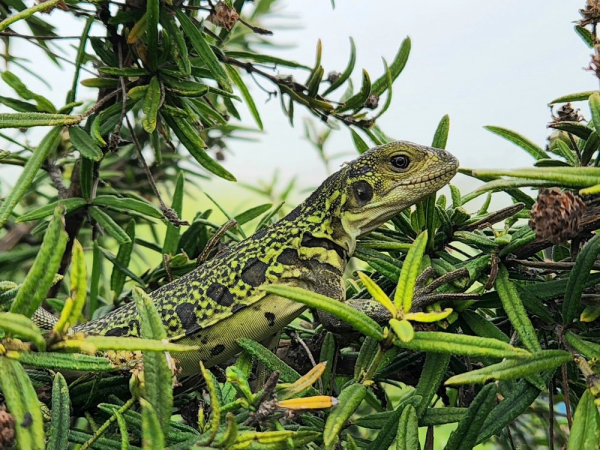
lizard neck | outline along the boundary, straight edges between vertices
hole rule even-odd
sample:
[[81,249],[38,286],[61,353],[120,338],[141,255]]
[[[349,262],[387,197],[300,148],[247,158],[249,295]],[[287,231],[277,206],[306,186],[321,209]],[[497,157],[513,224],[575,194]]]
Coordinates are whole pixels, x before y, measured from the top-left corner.
[[304,233],[303,246],[317,246],[316,240],[326,241],[339,253],[343,253],[346,260],[352,255],[355,249],[357,236],[348,233],[343,225],[341,210],[345,200],[345,190],[343,185],[345,180],[344,170],[332,175],[314,192],[303,202],[282,219],[282,222],[299,229]]

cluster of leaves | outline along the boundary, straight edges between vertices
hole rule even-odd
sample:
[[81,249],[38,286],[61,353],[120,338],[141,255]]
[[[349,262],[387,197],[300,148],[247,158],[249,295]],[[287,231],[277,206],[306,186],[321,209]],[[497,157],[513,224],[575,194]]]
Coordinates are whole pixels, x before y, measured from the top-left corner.
[[[173,4],[156,0],[113,9],[101,2],[90,5],[52,0],[28,9],[20,0],[1,0],[0,32],[9,39],[24,39],[43,48],[56,63],[54,30],[34,13],[58,5],[87,19],[77,52],[74,78],[64,106],[59,109],[6,70],[1,77],[20,98],[0,97],[0,103],[18,112],[0,114],[0,128],[53,127],[35,149],[4,133],[0,137],[22,150],[0,152],[0,163],[23,166],[22,175],[0,204],[0,275],[11,280],[0,285],[0,388],[21,448],[67,448],[70,443],[98,449],[188,449],[389,448],[395,440],[397,449],[419,449],[419,427],[427,427],[426,448],[433,448],[439,425],[456,424],[445,449],[467,449],[491,439],[508,448],[515,442],[537,448],[550,442],[573,449],[596,449],[600,433],[598,365],[600,350],[597,258],[600,240],[593,232],[600,222],[595,196],[600,178],[600,95],[595,91],[558,98],[554,103],[588,100],[593,114],[589,123],[560,117],[550,125],[556,129],[545,150],[511,130],[488,127],[535,157],[536,168],[511,171],[462,170],[488,183],[465,196],[452,186],[450,194],[430,197],[360,240],[354,256],[370,269],[347,279],[347,305],[294,287],[270,286],[269,291],[332,314],[352,328],[326,332],[309,310],[285,329],[277,356],[251,339],[238,342],[244,350],[234,363],[209,370],[199,367],[199,376],[177,381],[177,354],[198,349],[171,344],[147,292],[181,276],[215,254],[218,247],[238,241],[275,221],[282,205],[260,204],[236,216],[214,203],[230,220],[223,225],[211,220],[212,210],[199,211],[187,229],[180,230],[185,185],[201,176],[180,161],[190,157],[211,173],[230,179],[234,178],[205,149],[225,149],[227,140],[243,128],[229,123],[228,116],[239,117],[234,101],[245,102],[260,129],[263,122],[237,68],[272,83],[291,122],[298,104],[329,124],[347,126],[359,153],[388,140],[373,122],[390,104],[392,83],[406,63],[411,41],[405,40],[392,63],[375,83],[365,71],[360,92],[353,94],[350,81],[355,59],[354,43],[348,67],[325,83],[319,44],[314,68],[251,50],[268,31],[253,25],[268,13],[274,1],[258,1],[246,19],[236,19],[245,2]],[[523,222],[535,201],[523,188],[552,186],[580,192],[589,207],[569,242],[555,244],[539,237]],[[102,315],[132,296],[140,313],[142,339],[71,335],[68,330],[76,323]],[[99,89],[97,102],[74,115],[80,72],[93,62],[99,75],[81,83]],[[42,303],[60,316],[49,333],[43,333],[30,319]],[[309,73],[304,85],[287,76],[274,76],[259,67],[265,63]],[[449,117],[442,118],[431,145],[444,149],[448,138]],[[489,212],[493,192],[508,193],[514,205]],[[142,250],[162,260],[156,267],[137,267]],[[592,46],[597,43],[595,33],[580,25],[576,31]],[[157,187],[173,187],[171,207],[163,203]],[[476,213],[467,212],[469,202],[486,193],[487,199]],[[372,318],[350,307],[357,302],[374,306]],[[387,90],[387,101],[372,118],[366,114]],[[25,22],[33,35],[16,34],[7,27]],[[336,102],[326,97],[345,83],[350,87]],[[107,30],[107,38],[89,36],[92,23]],[[214,27],[196,19],[195,12],[208,12]],[[238,21],[230,29],[216,8]],[[23,62],[6,52],[7,61],[18,66]],[[154,152],[151,165],[144,160],[145,149]],[[167,224],[163,235],[155,225],[160,219]],[[85,248],[92,268],[86,269]],[[95,53],[85,51],[88,40]]]

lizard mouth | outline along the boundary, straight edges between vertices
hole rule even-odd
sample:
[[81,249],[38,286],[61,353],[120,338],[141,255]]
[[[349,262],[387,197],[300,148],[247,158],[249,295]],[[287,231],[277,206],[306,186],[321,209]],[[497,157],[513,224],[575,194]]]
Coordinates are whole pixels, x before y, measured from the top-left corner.
[[408,186],[421,187],[436,183],[443,179],[444,180],[449,180],[456,174],[457,170],[457,166],[453,166],[451,167],[445,167],[436,171],[431,172],[423,175],[419,177],[403,181],[395,185],[392,189],[401,186]]

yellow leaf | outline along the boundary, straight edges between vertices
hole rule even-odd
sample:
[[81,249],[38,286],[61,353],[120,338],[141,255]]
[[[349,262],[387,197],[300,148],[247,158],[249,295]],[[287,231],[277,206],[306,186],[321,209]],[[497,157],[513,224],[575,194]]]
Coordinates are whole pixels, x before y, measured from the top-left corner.
[[580,319],[581,322],[591,322],[595,321],[599,316],[600,318],[600,305],[589,305],[591,306],[587,306],[581,314]]
[[314,396],[312,397],[301,398],[279,401],[278,403],[278,407],[283,408],[294,410],[321,409],[330,408],[337,405],[338,401],[335,397],[327,396]]
[[404,261],[395,295],[394,302],[397,308],[402,308],[405,313],[408,313],[411,309],[414,290],[426,247],[428,236],[427,231],[423,231],[414,241]]
[[374,299],[387,309],[392,315],[392,317],[396,317],[397,313],[397,309],[389,298],[377,284],[367,275],[361,272],[357,272],[359,277],[365,287],[369,292]]
[[452,308],[447,308],[440,312],[422,312],[410,313],[405,315],[405,319],[418,322],[429,323],[436,322],[442,320],[446,318],[453,312]]
[[413,328],[409,321],[405,319],[399,321],[399,320],[395,319],[391,319],[389,323],[391,327],[395,333],[401,341],[406,343],[410,342],[414,339],[415,333]]

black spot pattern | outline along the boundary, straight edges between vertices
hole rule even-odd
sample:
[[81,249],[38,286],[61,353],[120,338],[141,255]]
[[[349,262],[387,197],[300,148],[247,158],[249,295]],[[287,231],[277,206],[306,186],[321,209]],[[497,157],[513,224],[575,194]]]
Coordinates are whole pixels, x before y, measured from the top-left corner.
[[242,271],[241,276],[242,280],[249,285],[254,287],[262,285],[265,281],[268,265],[257,258],[251,258],[245,265]]
[[218,344],[212,348],[210,352],[211,356],[216,356],[222,353],[225,349],[225,345],[221,344]]
[[226,287],[219,283],[213,283],[207,290],[206,295],[218,304],[227,307],[232,305],[234,301],[234,298],[230,291]]
[[347,260],[347,255],[345,250],[339,245],[332,241],[328,239],[315,237],[309,232],[304,232],[302,240],[302,246],[312,248],[316,247],[320,247],[324,248],[328,250],[334,250],[343,260]]
[[196,326],[197,324],[195,312],[195,307],[192,303],[180,303],[176,308],[176,312],[181,322],[182,327],[187,330],[193,326]]
[[265,312],[264,315],[268,322],[268,325],[271,327],[275,325],[275,314],[271,312]]
[[281,253],[277,258],[277,262],[281,263],[282,265],[291,266],[299,264],[299,259],[297,250],[293,249],[284,249]]
[[122,327],[116,328],[113,328],[107,331],[105,335],[108,336],[122,336],[127,335],[130,329],[126,326]]

